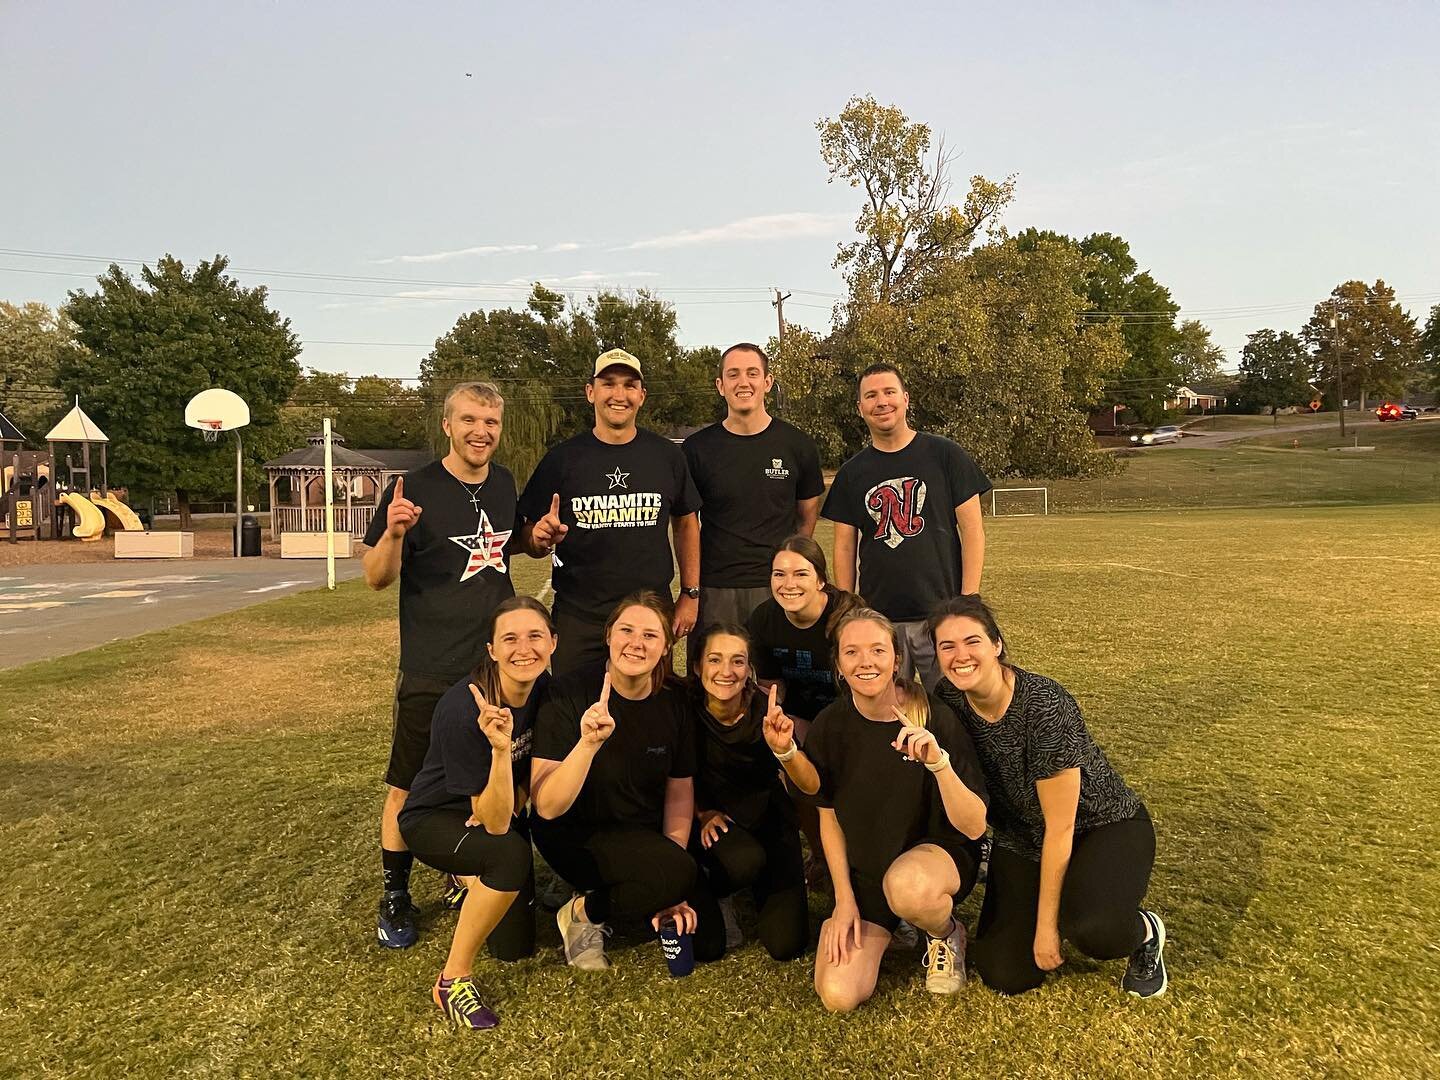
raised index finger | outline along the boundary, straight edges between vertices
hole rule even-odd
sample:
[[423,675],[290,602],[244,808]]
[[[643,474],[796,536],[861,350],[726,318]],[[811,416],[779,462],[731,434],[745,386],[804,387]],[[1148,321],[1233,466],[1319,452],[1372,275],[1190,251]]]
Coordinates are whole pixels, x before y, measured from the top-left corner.
[[392,501],[397,501],[403,499],[403,476],[399,476],[396,480],[392,495]]
[[558,492],[552,495],[552,501],[549,514],[558,518],[560,507],[560,497]]
[[611,678],[610,674],[607,670],[604,676],[602,687],[598,703],[602,709],[608,710],[608,702],[611,690]]
[[773,713],[777,707],[777,688],[778,684],[772,682],[769,688],[768,699],[768,711]]
[[469,684],[469,688],[475,701],[482,711],[489,707],[488,703],[482,692],[478,686],[472,682]]

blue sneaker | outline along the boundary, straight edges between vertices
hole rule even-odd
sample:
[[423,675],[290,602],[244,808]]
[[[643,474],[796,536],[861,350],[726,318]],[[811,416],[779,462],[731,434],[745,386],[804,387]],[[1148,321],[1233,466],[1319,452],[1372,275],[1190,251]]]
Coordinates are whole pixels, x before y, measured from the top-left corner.
[[418,913],[407,891],[385,891],[379,906],[377,930],[378,941],[381,946],[394,949],[408,948],[414,945],[419,934],[414,919]]

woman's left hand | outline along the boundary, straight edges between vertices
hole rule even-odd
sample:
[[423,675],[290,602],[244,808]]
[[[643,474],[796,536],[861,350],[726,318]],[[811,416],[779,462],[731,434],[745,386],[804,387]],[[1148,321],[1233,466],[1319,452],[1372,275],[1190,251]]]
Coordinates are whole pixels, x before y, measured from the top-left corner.
[[723,812],[716,810],[702,812],[699,816],[700,828],[700,839],[703,847],[707,849],[714,845],[719,839],[720,835],[728,831],[729,825],[734,822]]
[[896,750],[912,760],[932,764],[940,760],[941,750],[933,733],[926,729],[910,723],[897,706],[894,710],[903,727],[892,745]]
[[478,725],[494,751],[501,753],[509,753],[511,749],[511,739],[513,728],[513,719],[510,709],[493,706],[486,700],[479,688],[472,683],[469,688],[479,710]]
[[677,933],[693,933],[698,923],[697,914],[687,902],[683,901],[657,913],[652,917],[652,926],[658,933],[665,922],[673,922]]
[[1057,929],[1037,927],[1033,945],[1033,954],[1036,965],[1043,971],[1052,971],[1063,963],[1060,937]]

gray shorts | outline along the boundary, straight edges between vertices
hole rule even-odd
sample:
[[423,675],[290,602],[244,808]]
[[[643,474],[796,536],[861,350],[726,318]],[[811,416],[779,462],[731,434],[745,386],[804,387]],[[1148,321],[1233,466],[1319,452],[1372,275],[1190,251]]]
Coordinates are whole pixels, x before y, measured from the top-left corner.
[[933,691],[940,677],[936,659],[934,644],[926,630],[925,620],[898,622],[894,624],[901,637],[900,675],[905,678],[918,677],[927,691]]

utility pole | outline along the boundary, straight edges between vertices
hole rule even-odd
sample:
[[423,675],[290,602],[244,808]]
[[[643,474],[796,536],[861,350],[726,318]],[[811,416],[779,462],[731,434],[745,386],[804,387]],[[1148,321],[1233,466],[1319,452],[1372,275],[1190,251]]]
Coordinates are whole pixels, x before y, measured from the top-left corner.
[[1345,414],[1345,399],[1343,385],[1343,368],[1341,360],[1338,314],[1332,314],[1330,321],[1334,336],[1334,354],[1337,390],[1337,401],[1339,412],[1340,435],[1343,441],[1346,435]]
[[775,297],[771,305],[777,309],[778,331],[777,341],[779,347],[783,348],[786,326],[783,311],[784,301],[790,298],[791,293],[787,292],[782,294],[782,290],[778,287],[774,289]]

